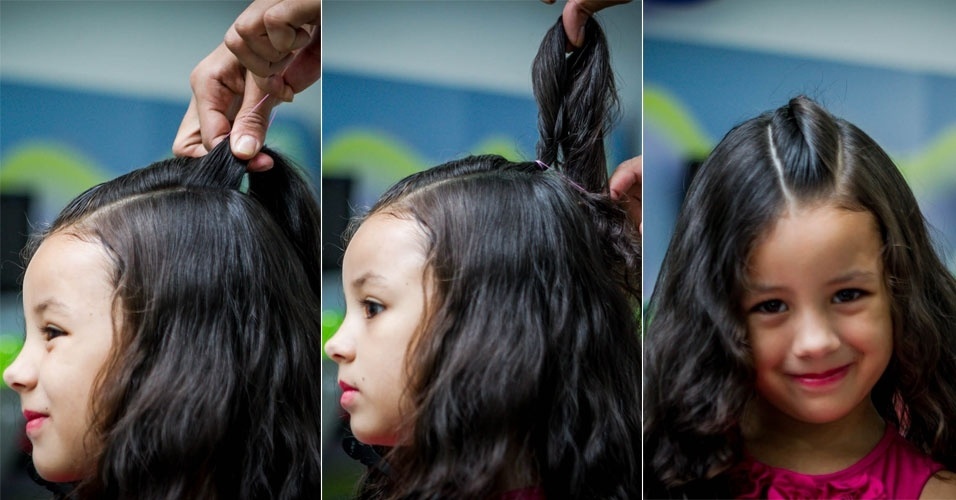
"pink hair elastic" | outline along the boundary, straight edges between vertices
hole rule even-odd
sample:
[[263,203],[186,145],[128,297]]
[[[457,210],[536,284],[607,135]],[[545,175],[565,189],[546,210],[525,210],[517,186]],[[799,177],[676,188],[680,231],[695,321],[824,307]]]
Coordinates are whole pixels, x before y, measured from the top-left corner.
[[557,171],[557,169],[553,169],[547,164],[540,160],[536,159],[535,162],[542,170],[547,170],[551,169],[555,171],[571,185],[579,191],[586,194],[589,193],[587,190],[561,172]]

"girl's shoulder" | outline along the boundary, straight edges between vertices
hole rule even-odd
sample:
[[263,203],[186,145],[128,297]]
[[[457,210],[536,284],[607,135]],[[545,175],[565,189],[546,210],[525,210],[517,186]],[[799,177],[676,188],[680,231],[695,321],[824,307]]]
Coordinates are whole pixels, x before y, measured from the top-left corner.
[[[887,425],[886,432],[878,444],[869,453],[854,464],[842,470],[826,474],[806,474],[767,465],[749,457],[730,471],[730,480],[735,498],[765,498],[769,497],[794,498],[918,498],[926,486],[928,494],[938,488],[956,488],[956,479],[949,481],[941,480],[943,467],[903,438],[895,427]],[[940,489],[944,498],[952,497],[947,489]]]
[[921,492],[919,499],[933,499],[956,498],[956,473],[949,471],[940,471],[929,478]]

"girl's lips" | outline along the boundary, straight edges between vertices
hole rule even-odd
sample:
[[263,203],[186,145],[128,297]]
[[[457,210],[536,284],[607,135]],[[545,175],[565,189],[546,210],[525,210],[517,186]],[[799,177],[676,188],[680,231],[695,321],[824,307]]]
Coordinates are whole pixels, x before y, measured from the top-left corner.
[[358,390],[354,387],[342,381],[339,381],[339,385],[343,392],[343,393],[340,399],[340,404],[344,410],[348,410],[352,404],[358,393]]
[[827,371],[815,373],[790,374],[792,378],[802,385],[809,388],[824,388],[836,383],[844,378],[852,365],[851,363]]
[[37,432],[49,416],[46,414],[27,410],[23,410],[23,414],[26,421],[25,431],[28,435]]

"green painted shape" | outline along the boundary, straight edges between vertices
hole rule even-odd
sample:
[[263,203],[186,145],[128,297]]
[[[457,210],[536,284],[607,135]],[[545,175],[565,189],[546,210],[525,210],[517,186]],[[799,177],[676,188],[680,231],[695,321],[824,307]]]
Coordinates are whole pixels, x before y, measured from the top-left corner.
[[108,179],[106,173],[81,153],[58,143],[36,142],[18,147],[0,160],[0,191],[7,192],[19,191],[44,192],[55,198],[66,200],[71,199],[85,190]]
[[956,160],[956,123],[941,132],[928,146],[921,148],[919,152],[909,157],[897,159],[897,164],[909,183],[924,187],[931,187],[935,190],[940,188],[947,189],[951,187],[956,188]]
[[341,175],[346,174],[372,180],[387,185],[428,166],[425,159],[399,141],[381,133],[363,130],[353,130],[335,136],[323,144],[323,174]]
[[[387,186],[411,174],[437,164],[430,161],[400,141],[385,134],[368,130],[354,129],[341,133],[323,143],[323,175],[347,175],[364,179],[379,185]],[[512,160],[522,156],[513,139],[501,136],[491,136],[479,142],[470,150],[459,152],[458,157],[481,154],[497,154]],[[439,163],[453,158],[442,158]]]
[[506,137],[498,136],[494,136],[486,139],[476,145],[468,154],[495,154],[503,157],[511,161],[519,161],[522,155],[514,140]]
[[335,333],[341,325],[344,319],[344,315],[340,310],[326,309],[322,311],[321,323],[322,335],[322,355],[327,358],[325,351],[325,344]]
[[16,357],[22,347],[23,341],[21,336],[10,334],[0,335],[0,372],[5,371],[7,367],[11,364]]
[[643,101],[645,121],[653,123],[679,152],[688,158],[702,158],[708,155],[714,146],[713,142],[707,135],[689,110],[675,97],[671,95],[664,89],[648,85],[644,87]]

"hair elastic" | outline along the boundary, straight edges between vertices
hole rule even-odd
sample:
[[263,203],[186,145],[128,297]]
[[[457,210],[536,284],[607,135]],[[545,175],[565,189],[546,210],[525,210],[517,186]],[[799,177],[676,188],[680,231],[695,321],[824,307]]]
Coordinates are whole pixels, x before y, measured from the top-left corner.
[[543,170],[547,170],[551,169],[558,173],[558,175],[565,179],[568,183],[579,191],[586,194],[590,192],[564,174],[556,169],[552,168],[541,160],[537,159],[533,161]]

